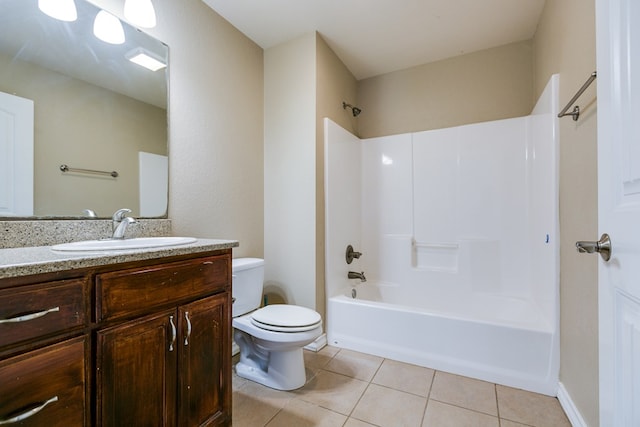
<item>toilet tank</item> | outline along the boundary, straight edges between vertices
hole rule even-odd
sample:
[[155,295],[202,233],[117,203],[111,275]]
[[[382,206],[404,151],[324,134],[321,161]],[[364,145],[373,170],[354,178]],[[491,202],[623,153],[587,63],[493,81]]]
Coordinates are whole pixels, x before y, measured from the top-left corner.
[[232,316],[235,317],[245,314],[258,308],[261,303],[263,290],[264,270],[264,260],[257,258],[237,258],[232,260],[232,294],[234,301],[232,308]]

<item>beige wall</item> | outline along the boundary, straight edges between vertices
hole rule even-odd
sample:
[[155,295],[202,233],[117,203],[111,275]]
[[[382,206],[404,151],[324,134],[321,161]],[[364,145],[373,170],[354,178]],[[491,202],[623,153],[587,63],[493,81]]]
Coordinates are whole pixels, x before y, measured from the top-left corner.
[[[560,118],[560,194],[561,272],[560,296],[561,308],[561,361],[560,380],[589,426],[598,426],[598,340],[597,257],[577,254],[574,244],[578,240],[597,240],[597,200],[596,105],[595,101],[596,83],[577,101],[582,110],[579,121],[575,122],[570,117]],[[560,73],[560,109],[564,106],[596,68],[595,39],[595,5],[593,0],[547,0],[533,43],[534,58],[535,92],[536,96],[541,92],[547,79],[554,73]]]
[[[139,215],[139,184],[138,151],[167,155],[167,129],[166,110],[23,61],[0,55],[0,91],[34,100],[34,216],[78,216],[87,208],[94,210],[99,216],[108,217],[119,208],[126,207],[133,210],[133,215]],[[117,179],[101,176],[61,172],[59,168],[62,163],[71,167],[109,171],[115,170],[120,174]]]
[[316,152],[315,143],[315,118],[316,100],[315,87],[316,73],[315,34],[309,34],[266,50],[264,56],[264,79],[265,93],[264,100],[265,122],[264,140],[265,244],[265,291],[269,296],[280,295],[286,302],[314,308],[316,304],[315,279],[316,275],[316,247],[315,218],[316,210],[315,177]]
[[[170,173],[169,216],[172,220],[174,234],[211,238],[228,238],[240,240],[240,247],[234,250],[234,256],[263,256],[263,50],[199,0],[154,0],[158,21],[157,27],[147,32],[169,45],[170,64],[169,75],[169,157]],[[121,17],[123,2],[119,0],[93,0]]]
[[325,42],[320,35],[316,35],[316,54],[317,68],[316,91],[317,95],[316,110],[316,231],[316,310],[325,317],[325,285],[324,281],[325,255],[325,215],[324,192],[324,128],[323,122],[325,117],[331,118],[335,122],[352,133],[357,134],[357,119],[353,117],[351,110],[345,110],[342,106],[343,101],[357,106],[356,92],[357,88],[357,80]]
[[342,102],[356,103],[356,79],[317,33],[311,33],[265,51],[265,290],[270,298],[281,296],[285,301],[314,308],[324,315],[325,298],[324,291],[324,148],[323,117],[329,117],[355,133],[355,119],[342,108]]
[[374,77],[360,81],[358,85],[358,106],[364,111],[358,118],[360,137],[365,138],[448,127],[485,121],[522,116],[530,113],[533,103],[533,87],[532,48],[530,42],[526,41],[485,50]]

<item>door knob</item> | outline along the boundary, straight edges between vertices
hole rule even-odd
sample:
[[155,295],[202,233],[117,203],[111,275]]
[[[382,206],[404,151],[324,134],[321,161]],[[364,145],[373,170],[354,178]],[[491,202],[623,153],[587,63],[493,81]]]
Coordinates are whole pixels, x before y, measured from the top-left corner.
[[608,234],[604,233],[601,237],[599,241],[580,241],[576,242],[576,247],[579,253],[591,253],[598,252],[604,261],[609,261],[611,254],[611,242],[610,238]]

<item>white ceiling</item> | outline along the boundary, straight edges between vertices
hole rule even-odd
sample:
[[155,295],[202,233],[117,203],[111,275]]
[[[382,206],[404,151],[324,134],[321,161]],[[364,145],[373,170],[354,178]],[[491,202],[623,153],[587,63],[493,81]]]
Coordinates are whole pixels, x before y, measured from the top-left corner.
[[202,0],[256,43],[266,49],[317,30],[358,80],[422,64],[532,38],[535,32],[544,4],[544,0]]

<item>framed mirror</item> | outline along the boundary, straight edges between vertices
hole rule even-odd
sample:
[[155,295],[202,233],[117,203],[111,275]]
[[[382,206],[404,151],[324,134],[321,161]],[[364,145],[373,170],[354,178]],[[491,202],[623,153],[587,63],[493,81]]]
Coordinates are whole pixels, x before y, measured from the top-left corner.
[[[77,20],[68,22],[53,18],[39,10],[38,0],[1,0],[0,5],[0,172],[0,218],[74,218],[87,216],[86,209],[95,212],[99,218],[107,218],[119,208],[131,208],[135,217],[164,217],[167,211],[168,181],[167,135],[168,46],[122,21],[125,43],[111,44],[97,38],[92,27],[100,8],[83,0],[75,0]],[[132,62],[130,58],[141,52],[161,63],[160,68],[154,71]],[[31,107],[32,123],[28,125],[28,113],[14,113],[13,102]]]

